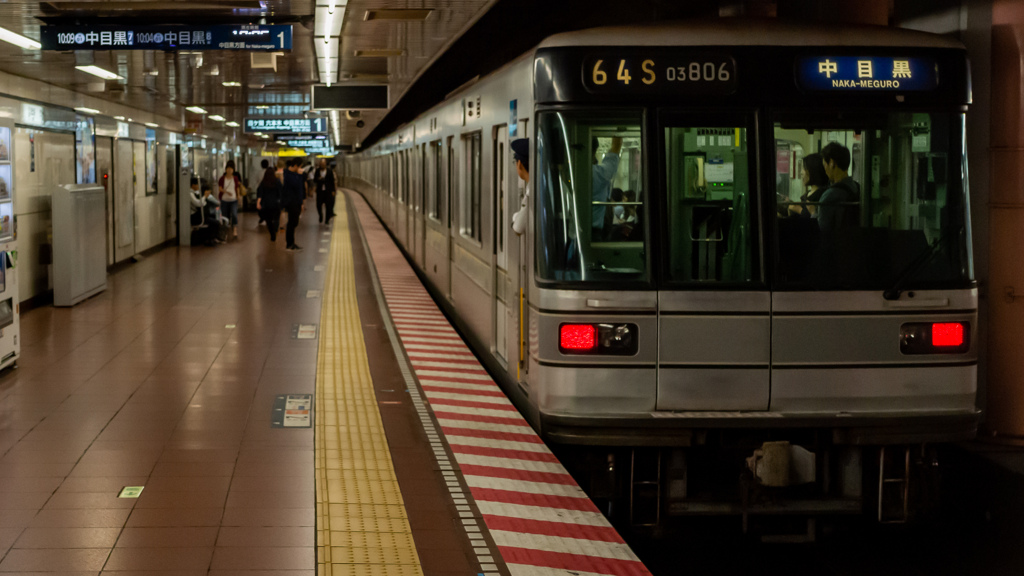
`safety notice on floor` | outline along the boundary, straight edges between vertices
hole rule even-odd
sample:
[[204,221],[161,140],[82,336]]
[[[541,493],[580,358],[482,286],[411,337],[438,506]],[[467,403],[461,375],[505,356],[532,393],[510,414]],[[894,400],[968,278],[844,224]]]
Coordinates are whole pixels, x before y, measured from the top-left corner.
[[293,333],[295,338],[300,339],[315,339],[317,334],[317,324],[298,324]]
[[312,395],[306,394],[276,395],[272,415],[272,426],[279,428],[308,428],[312,426]]

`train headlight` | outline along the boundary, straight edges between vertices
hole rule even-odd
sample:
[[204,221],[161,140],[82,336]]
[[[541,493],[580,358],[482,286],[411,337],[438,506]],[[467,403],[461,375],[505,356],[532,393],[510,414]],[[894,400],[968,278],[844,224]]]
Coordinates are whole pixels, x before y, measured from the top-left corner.
[[598,324],[561,324],[559,330],[559,349],[564,354],[632,355],[636,354],[638,350],[638,328],[636,324],[626,323],[619,324],[605,323]]
[[969,322],[944,322],[942,323],[909,323],[901,326],[900,337],[900,344],[901,352],[905,354],[958,354],[967,352],[970,348],[969,335]]

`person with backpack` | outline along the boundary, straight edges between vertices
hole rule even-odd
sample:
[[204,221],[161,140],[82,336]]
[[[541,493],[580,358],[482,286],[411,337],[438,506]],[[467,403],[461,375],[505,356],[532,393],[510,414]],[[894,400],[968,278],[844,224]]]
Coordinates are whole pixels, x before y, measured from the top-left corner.
[[260,218],[266,222],[271,242],[276,242],[276,238],[281,215],[284,186],[278,178],[274,170],[268,167],[264,172],[264,176],[257,189],[257,200],[256,205]]

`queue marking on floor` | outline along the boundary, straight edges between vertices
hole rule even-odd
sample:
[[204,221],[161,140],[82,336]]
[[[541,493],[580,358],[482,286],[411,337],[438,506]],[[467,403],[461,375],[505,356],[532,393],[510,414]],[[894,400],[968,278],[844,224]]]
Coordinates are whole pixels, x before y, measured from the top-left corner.
[[[343,576],[359,574],[379,574],[383,576],[423,576],[375,396],[360,319],[356,292],[354,263],[347,218],[335,219],[323,290],[316,384],[316,402],[318,409],[315,429],[318,559],[318,574],[322,576]],[[339,212],[345,213],[345,197],[339,196]]]

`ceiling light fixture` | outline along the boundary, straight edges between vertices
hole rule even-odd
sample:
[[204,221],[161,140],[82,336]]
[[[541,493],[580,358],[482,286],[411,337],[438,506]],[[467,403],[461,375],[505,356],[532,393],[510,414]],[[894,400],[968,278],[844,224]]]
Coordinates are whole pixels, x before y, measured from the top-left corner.
[[218,115],[210,115],[209,117],[211,120],[223,122],[226,119],[222,116]]
[[401,49],[367,49],[363,50],[354,50],[354,56],[359,57],[393,57],[405,55],[405,51]]
[[115,121],[116,120],[123,121],[126,119],[124,116],[120,116],[114,116]]
[[242,86],[241,82],[233,81],[224,81],[226,82],[222,82],[222,86],[227,87],[240,87]]
[[226,126],[231,127],[238,127],[240,126],[239,123],[232,121],[226,123]]
[[198,114],[207,114],[206,110],[200,107],[196,106],[191,106],[186,108],[186,110]]
[[0,40],[16,45],[24,49],[40,50],[41,44],[38,42],[29,38],[4,28],[0,28]]
[[80,112],[86,114],[99,114],[100,112],[99,110],[85,107],[75,107],[77,108],[73,108],[78,112]]
[[160,126],[156,123],[150,122],[145,122],[144,125],[151,128],[156,128]]
[[268,105],[256,105],[255,108],[258,109],[268,109],[271,107]]
[[94,65],[88,65],[84,66],[76,66],[75,68],[81,71],[107,80],[124,79],[124,78],[115,73],[109,71]]

